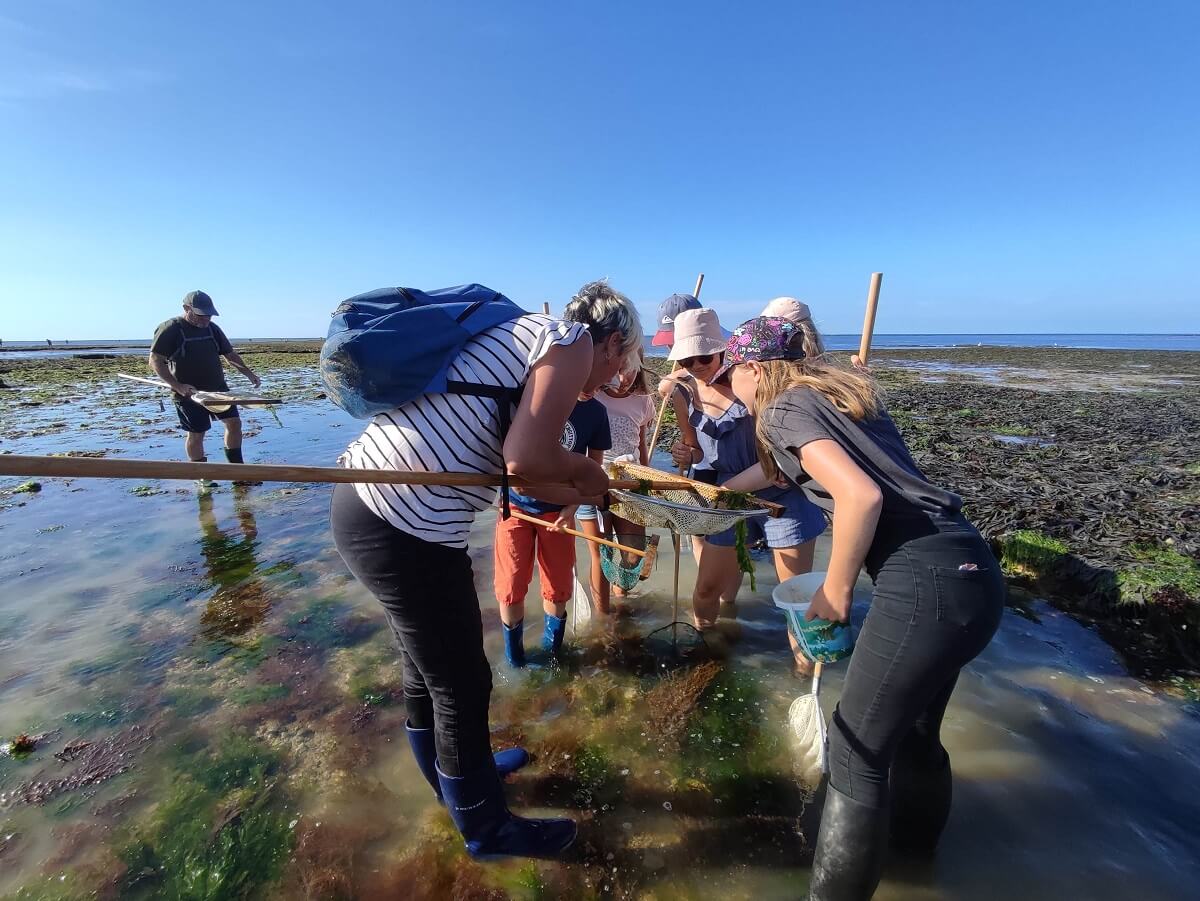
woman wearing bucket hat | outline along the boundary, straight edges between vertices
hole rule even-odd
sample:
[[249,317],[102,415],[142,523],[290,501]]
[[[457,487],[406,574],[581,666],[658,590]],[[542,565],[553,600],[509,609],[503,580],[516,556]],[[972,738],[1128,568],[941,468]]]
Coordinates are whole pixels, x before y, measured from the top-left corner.
[[1004,579],[986,543],[962,514],[960,497],[929,482],[919,470],[883,405],[877,385],[870,376],[805,354],[802,331],[788,319],[761,317],[742,324],[729,339],[720,376],[728,373],[733,392],[756,415],[761,464],[768,478],[782,473],[833,515],[833,541],[826,579],[811,601],[808,617],[847,622],[854,583],[864,565],[875,585],[870,609],[858,637],[829,739],[830,778],[815,856],[810,899],[869,899],[878,885],[889,835],[894,847],[920,854],[931,854],[949,815],[952,785],[949,758],[939,739],[941,721],[961,668],[984,649],[999,625],[1005,598]]
[[[747,408],[734,396],[730,387],[714,378],[721,366],[725,340],[716,312],[707,308],[681,312],[675,319],[675,339],[670,356],[690,377],[685,398],[677,398],[677,418],[688,420],[695,429],[696,443],[675,442],[671,453],[678,466],[693,466],[693,477],[711,484],[725,484],[758,468],[754,423]],[[795,489],[770,486],[755,492],[759,497],[785,506],[783,515],[763,522],[755,518],[747,521],[749,543],[762,537],[772,550],[777,574],[780,580],[812,570],[814,540],[825,530],[825,519],[820,510]],[[711,629],[721,615],[736,619],[735,601],[743,576],[738,562],[734,529],[704,538],[698,551],[698,573],[693,596],[693,615],[696,628],[702,632]]]

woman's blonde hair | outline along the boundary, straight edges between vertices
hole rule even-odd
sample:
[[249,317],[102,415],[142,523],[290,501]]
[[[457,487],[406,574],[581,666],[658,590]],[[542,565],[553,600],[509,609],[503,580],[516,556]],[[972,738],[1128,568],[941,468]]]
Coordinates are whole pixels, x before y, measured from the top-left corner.
[[[650,395],[649,376],[653,375],[644,364],[644,350],[639,347],[628,356],[627,363],[633,364],[627,366],[626,370],[636,368],[636,376],[623,396],[634,395]],[[612,397],[612,393],[607,386],[602,389]]]
[[756,433],[760,462],[766,476],[773,481],[778,475],[778,468],[767,433],[767,425],[773,405],[786,391],[806,388],[820,393],[838,410],[855,420],[875,418],[883,411],[883,396],[878,383],[867,373],[848,368],[823,357],[808,357],[805,346],[806,358],[802,360],[780,360],[758,361],[761,373],[755,396]]

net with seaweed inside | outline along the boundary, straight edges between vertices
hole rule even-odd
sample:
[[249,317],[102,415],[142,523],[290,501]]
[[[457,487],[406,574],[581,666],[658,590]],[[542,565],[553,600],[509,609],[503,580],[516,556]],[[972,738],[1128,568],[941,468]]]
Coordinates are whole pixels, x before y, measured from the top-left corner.
[[[614,500],[613,512],[620,517],[647,527],[667,528],[681,535],[710,535],[724,531],[749,518],[769,515],[770,510],[751,495],[725,491],[703,483],[690,481],[678,488],[631,490],[611,489]],[[668,473],[631,463],[618,462],[609,465],[615,478],[648,481],[677,478]]]

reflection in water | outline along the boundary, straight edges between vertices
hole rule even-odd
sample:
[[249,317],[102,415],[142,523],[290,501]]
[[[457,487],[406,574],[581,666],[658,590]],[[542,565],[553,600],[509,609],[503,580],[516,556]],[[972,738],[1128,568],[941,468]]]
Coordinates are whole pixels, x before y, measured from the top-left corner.
[[240,536],[232,535],[220,527],[215,511],[215,498],[213,492],[201,492],[198,497],[199,519],[201,531],[200,545],[208,580],[218,588],[207,604],[200,618],[204,634],[210,638],[232,638],[243,634],[263,621],[270,607],[264,584],[257,575],[259,564],[256,555],[258,544],[258,527],[244,486],[233,486],[233,500]]

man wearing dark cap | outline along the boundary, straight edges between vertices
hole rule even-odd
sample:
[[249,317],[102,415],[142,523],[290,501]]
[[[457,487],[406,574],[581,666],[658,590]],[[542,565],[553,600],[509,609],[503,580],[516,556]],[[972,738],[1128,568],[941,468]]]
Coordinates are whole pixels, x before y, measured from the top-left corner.
[[[175,391],[174,400],[181,428],[186,432],[185,447],[188,459],[195,462],[205,462],[204,437],[215,417],[225,425],[225,456],[230,463],[242,463],[242,437],[240,419],[236,405],[221,413],[212,413],[189,398],[195,391],[228,391],[221,359],[225,358],[257,388],[262,382],[233,348],[225,334],[212,320],[218,313],[209,295],[201,291],[191,291],[183,300],[184,315],[163,322],[156,329],[149,356],[149,367]],[[214,483],[201,479],[201,487],[209,487]]]
[[652,340],[652,346],[661,346],[670,348],[673,344],[674,326],[675,317],[686,310],[700,309],[701,305],[697,298],[690,294],[673,294],[660,304],[658,312],[658,328]]

